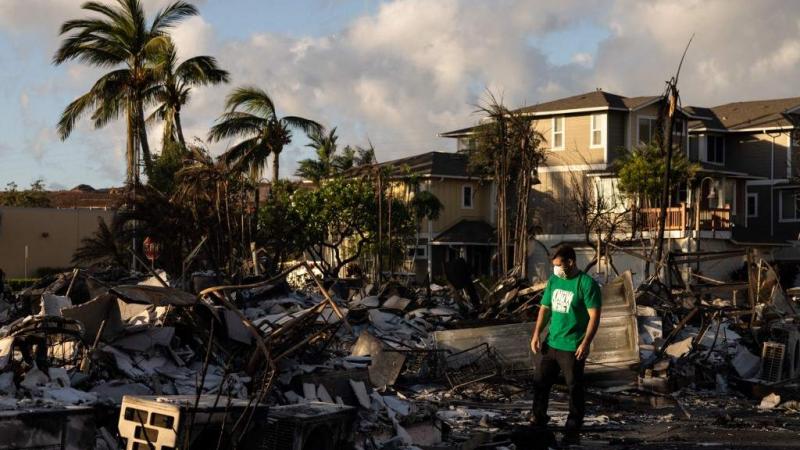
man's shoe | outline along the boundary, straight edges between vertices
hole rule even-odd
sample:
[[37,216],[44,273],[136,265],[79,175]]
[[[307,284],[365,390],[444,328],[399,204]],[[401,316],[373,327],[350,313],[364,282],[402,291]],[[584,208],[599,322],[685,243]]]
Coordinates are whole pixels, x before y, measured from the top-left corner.
[[562,438],[561,443],[562,447],[567,447],[571,445],[576,445],[580,444],[580,433],[576,430],[567,430]]
[[550,417],[549,416],[539,417],[534,417],[536,416],[532,417],[530,421],[530,425],[535,428],[543,428],[547,427],[548,421],[549,423]]

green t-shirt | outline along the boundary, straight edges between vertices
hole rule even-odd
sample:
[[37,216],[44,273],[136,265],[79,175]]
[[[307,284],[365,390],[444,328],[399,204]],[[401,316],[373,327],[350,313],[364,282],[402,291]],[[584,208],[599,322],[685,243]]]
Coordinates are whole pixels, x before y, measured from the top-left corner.
[[575,276],[565,280],[553,274],[549,279],[540,304],[547,307],[551,310],[549,332],[547,338],[547,344],[554,349],[565,351],[576,351],[585,336],[589,320],[588,309],[596,308],[600,310],[602,301],[600,288],[597,282],[584,272],[580,272]]

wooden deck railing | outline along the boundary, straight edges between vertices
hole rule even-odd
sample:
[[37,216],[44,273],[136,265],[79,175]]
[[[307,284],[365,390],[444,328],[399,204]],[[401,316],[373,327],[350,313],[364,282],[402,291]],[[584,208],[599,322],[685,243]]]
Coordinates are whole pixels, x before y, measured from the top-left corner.
[[[709,208],[700,210],[700,229],[704,230],[727,231],[731,229],[731,210],[728,208]],[[693,221],[695,211],[687,207],[683,202],[680,206],[668,207],[666,213],[665,231],[694,229]],[[646,208],[638,210],[638,223],[641,230],[655,231],[658,230],[658,220],[660,208]]]

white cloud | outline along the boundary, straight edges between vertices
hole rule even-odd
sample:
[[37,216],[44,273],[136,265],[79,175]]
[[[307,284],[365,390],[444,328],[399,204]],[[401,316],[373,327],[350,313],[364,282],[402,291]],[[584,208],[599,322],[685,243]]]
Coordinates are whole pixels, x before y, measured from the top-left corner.
[[23,110],[27,110],[30,104],[30,98],[27,92],[24,91],[20,94],[19,99],[20,106]]
[[[626,95],[659,94],[676,67],[690,35],[695,34],[680,79],[684,104],[713,105],[730,101],[798,95],[794,83],[800,76],[800,3],[777,0],[700,0],[639,2],[634,0],[537,2],[518,0],[481,1],[477,0],[395,0],[381,3],[374,13],[355,18],[332,35],[293,37],[264,30],[239,40],[223,39],[215,28],[215,17],[194,17],[174,30],[182,57],[206,54],[216,56],[233,77],[231,86],[196,89],[183,115],[185,135],[203,137],[222,108],[225,94],[233,86],[250,84],[262,87],[273,96],[280,114],[299,114],[338,128],[342,143],[366,144],[373,141],[381,160],[437,149],[451,149],[453,142],[435,137],[436,133],[469,125],[479,119],[473,113],[487,87],[501,95],[509,106],[520,106],[600,88]],[[43,30],[51,48],[57,45],[55,30],[64,17],[77,17],[76,0],[1,0],[0,27]],[[580,49],[564,66],[549,63],[544,51],[532,43],[549,33],[577,29],[586,23],[609,30],[593,54]],[[103,156],[102,165],[124,174],[124,141],[119,123],[98,134],[84,122],[76,134],[88,145],[96,145]],[[73,97],[87,89],[98,72],[72,63],[56,82],[54,89],[69,89]],[[282,154],[284,176],[293,173],[293,161],[308,154],[299,142]],[[150,143],[156,148],[161,135],[153,128]],[[144,2],[148,9],[167,0]],[[213,148],[218,152],[224,149],[224,143]]]
[[571,61],[576,64],[586,67],[591,67],[594,61],[592,54],[584,52],[579,52],[572,55]]

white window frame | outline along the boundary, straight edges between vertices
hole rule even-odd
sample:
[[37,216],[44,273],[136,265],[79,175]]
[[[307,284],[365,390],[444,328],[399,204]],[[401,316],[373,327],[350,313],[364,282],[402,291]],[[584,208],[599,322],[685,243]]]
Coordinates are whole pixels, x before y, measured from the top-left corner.
[[[474,187],[470,184],[463,184],[461,190],[461,209],[474,209]],[[469,195],[470,200],[470,204],[466,206],[465,197],[465,192],[467,188],[469,188],[470,196]]]
[[428,246],[423,244],[424,245],[416,245],[418,246],[411,245],[407,246],[408,250],[415,250],[414,256],[414,260],[428,260],[427,250]]
[[[637,137],[636,141],[637,145],[647,145],[651,143],[653,138],[653,133],[654,125],[658,125],[657,124],[658,117],[653,116],[638,115],[636,121]],[[650,121],[650,134],[648,142],[643,142],[641,138],[639,122],[644,119]]]
[[780,223],[793,223],[800,222],[800,209],[797,204],[800,203],[800,192],[796,192],[794,200],[795,202],[795,218],[791,219],[783,219],[783,191],[779,195],[779,199],[778,218]]
[[[724,136],[718,135],[704,135],[703,137],[705,141],[705,150],[704,154],[705,158],[702,159],[702,161],[712,165],[723,166],[725,165],[726,155],[726,144]],[[722,162],[714,161],[709,160],[709,138],[719,139],[722,143]]]
[[[551,133],[550,150],[563,150],[565,147],[565,125],[566,123],[565,116],[555,116],[551,118]],[[555,143],[556,142],[555,137],[557,134],[561,136],[561,146],[556,146]],[[556,129],[556,123],[557,119],[561,121],[561,130],[557,132]]]
[[[745,208],[746,206],[746,216],[749,220],[749,218],[757,218],[758,216],[759,205],[758,204],[758,193],[748,193]],[[749,206],[749,202],[750,198],[755,199],[754,207],[755,209],[752,215]]]
[[[591,114],[590,117],[590,134],[589,138],[590,148],[604,148],[605,136],[606,114]],[[594,133],[599,131],[600,135],[599,143],[595,144],[594,141]]]

